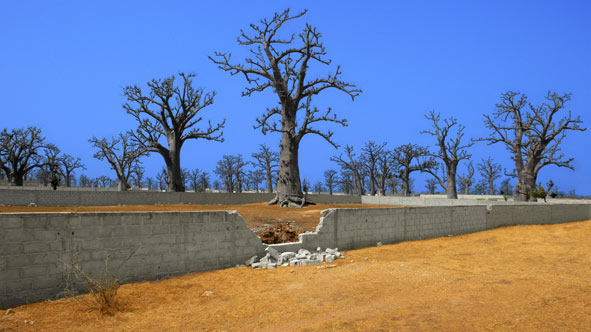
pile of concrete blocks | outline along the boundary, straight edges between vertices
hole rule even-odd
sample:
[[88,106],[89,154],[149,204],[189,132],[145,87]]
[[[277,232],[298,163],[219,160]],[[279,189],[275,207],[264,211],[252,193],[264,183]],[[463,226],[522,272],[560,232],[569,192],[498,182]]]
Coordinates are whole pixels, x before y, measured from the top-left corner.
[[262,268],[275,269],[279,266],[297,266],[318,265],[323,262],[331,263],[337,259],[344,259],[344,255],[338,251],[338,248],[332,249],[327,247],[323,252],[319,246],[315,253],[305,249],[301,249],[297,252],[286,252],[280,253],[275,249],[271,247],[265,248],[266,255],[257,261],[258,256],[253,256],[244,263],[253,268]]

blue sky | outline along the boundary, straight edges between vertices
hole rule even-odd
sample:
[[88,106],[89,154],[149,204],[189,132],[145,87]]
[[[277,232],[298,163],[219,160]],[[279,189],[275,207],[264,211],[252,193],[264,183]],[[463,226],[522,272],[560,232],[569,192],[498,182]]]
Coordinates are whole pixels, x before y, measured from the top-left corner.
[[[231,1],[221,2],[173,1],[5,1],[0,4],[0,91],[2,128],[15,128],[34,125],[42,128],[48,140],[58,145],[64,152],[81,157],[87,166],[88,176],[113,175],[105,162],[92,159],[93,150],[87,141],[91,136],[108,137],[135,127],[134,120],[121,108],[123,86],[137,84],[143,87],[149,79],[169,76],[180,71],[196,73],[195,85],[217,93],[214,103],[202,114],[213,122],[227,117],[224,143],[197,141],[185,143],[182,154],[182,167],[212,171],[223,153],[250,156],[261,142],[277,148],[279,135],[264,135],[252,128],[256,117],[278,101],[270,91],[247,98],[240,96],[246,80],[219,70],[207,57],[215,51],[233,52],[236,60],[247,51],[235,43],[240,30],[289,6],[294,11],[309,9],[307,16],[286,26],[285,33],[299,32],[306,21],[318,28],[333,64],[341,64],[345,81],[357,84],[364,92],[353,102],[344,94],[332,91],[318,97],[314,102],[319,108],[331,107],[339,115],[349,120],[349,128],[333,127],[335,141],[341,145],[352,144],[359,150],[365,140],[388,141],[391,148],[409,142],[433,146],[432,138],[418,133],[430,125],[423,115],[432,109],[457,119],[466,126],[467,137],[487,136],[482,115],[493,111],[501,93],[510,90],[524,92],[534,104],[540,103],[548,90],[573,93],[568,109],[582,117],[585,127],[591,127],[591,1],[309,1]],[[564,154],[575,158],[575,171],[549,167],[540,172],[540,181],[552,178],[561,190],[590,194],[591,136],[588,131],[569,135],[563,145]],[[337,166],[328,157],[340,153],[318,137],[309,136],[303,140],[300,152],[300,168],[303,176],[313,183],[320,179],[323,171]],[[478,143],[470,150],[475,160],[491,156],[509,170],[513,167],[504,147]],[[143,161],[149,175],[153,176],[164,163],[159,155],[154,155]],[[425,176],[417,176],[415,191],[423,191]],[[315,67],[320,74],[333,68]]]

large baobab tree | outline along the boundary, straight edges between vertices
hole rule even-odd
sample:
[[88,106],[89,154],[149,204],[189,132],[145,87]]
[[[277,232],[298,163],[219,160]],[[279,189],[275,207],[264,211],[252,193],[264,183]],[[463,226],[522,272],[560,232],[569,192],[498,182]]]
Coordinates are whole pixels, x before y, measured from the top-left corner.
[[42,167],[44,164],[43,151],[49,146],[45,143],[45,139],[41,134],[41,129],[34,127],[29,127],[25,129],[14,129],[10,131],[4,129],[0,134],[0,165],[5,173],[8,180],[12,185],[18,186],[22,186],[25,178],[33,169]]
[[465,195],[468,195],[470,193],[470,189],[473,184],[473,177],[475,173],[475,171],[472,160],[467,164],[466,171],[466,172],[458,175],[458,187],[460,191],[461,192]]
[[[571,163],[574,158],[566,158],[561,152],[560,146],[568,131],[582,131],[587,130],[579,126],[583,123],[579,116],[573,118],[571,112],[565,110],[565,105],[571,98],[571,94],[560,95],[549,91],[545,97],[547,101],[537,106],[527,102],[527,96],[517,92],[509,91],[501,94],[501,102],[496,105],[496,110],[490,115],[484,114],[484,123],[491,132],[490,136],[478,139],[480,141],[485,141],[489,144],[502,143],[511,153],[515,168],[511,176],[518,177],[514,195],[517,201],[527,201],[531,199],[531,191],[535,189],[538,173],[545,166],[551,165],[573,169]],[[562,112],[568,113],[561,117]]]
[[[446,191],[448,199],[457,199],[456,179],[457,167],[460,161],[466,159],[468,159],[472,156],[467,152],[467,148],[471,147],[474,143],[463,143],[462,139],[464,135],[465,126],[458,123],[456,119],[452,117],[444,119],[440,122],[440,114],[432,111],[424,117],[432,122],[432,129],[423,131],[420,133],[432,135],[438,140],[436,144],[438,152],[431,155],[441,160],[443,168],[441,176],[438,173],[438,168],[434,168],[427,170],[440,184]],[[457,127],[455,137],[450,137],[451,131]]]
[[402,183],[402,192],[404,196],[410,196],[411,173],[418,171],[423,172],[427,172],[436,166],[435,158],[430,155],[428,148],[409,143],[395,148],[392,155],[393,161],[395,166],[394,176],[400,179]]
[[273,190],[273,180],[278,171],[279,163],[279,153],[271,150],[270,148],[263,144],[260,144],[258,152],[251,154],[254,159],[252,163],[255,168],[265,173],[266,178],[267,192],[272,194]]
[[[173,76],[163,79],[155,79],[148,83],[149,92],[145,93],[137,86],[129,86],[124,89],[124,94],[129,102],[123,105],[128,114],[132,115],[138,123],[138,128],[130,134],[142,149],[160,154],[165,162],[168,175],[168,191],[185,191],[185,186],[182,178],[181,161],[181,148],[186,141],[192,139],[202,139],[223,142],[221,130],[224,126],[225,120],[215,126],[210,123],[202,129],[195,127],[204,120],[199,114],[201,110],[213,103],[215,93],[204,93],[203,89],[194,88],[192,79],[196,75],[180,73],[181,84],[174,84],[177,78]],[[163,136],[166,143],[160,142]]]
[[346,159],[343,158],[342,154],[338,156],[334,156],[330,158],[330,160],[337,163],[345,173],[350,173],[354,179],[351,184],[357,195],[364,195],[365,193],[364,174],[362,168],[362,162],[358,159],[353,151],[353,147],[346,144],[345,149]]
[[482,159],[480,163],[477,164],[477,169],[482,177],[487,181],[488,187],[488,195],[494,195],[494,181],[502,176],[502,166],[499,164],[494,162],[491,157],[486,159]]
[[99,160],[107,160],[112,169],[116,172],[118,183],[118,190],[125,191],[130,188],[130,180],[135,170],[139,164],[139,158],[143,156],[147,153],[145,149],[132,140],[128,133],[120,133],[118,138],[113,137],[110,141],[105,138],[98,139],[94,137],[88,140],[98,151],[93,156]]
[[[278,32],[287,23],[304,15],[306,11],[291,16],[288,9],[280,13],[275,13],[272,18],[261,20],[260,25],[250,24],[251,32],[242,31],[238,39],[239,45],[248,47],[254,57],[244,59],[245,64],[233,63],[230,54],[216,52],[214,57],[209,57],[221,69],[228,72],[232,75],[243,74],[249,84],[245,89],[242,96],[250,96],[256,92],[262,92],[269,88],[278,96],[279,105],[268,109],[257,121],[255,129],[260,128],[263,134],[270,132],[281,133],[280,158],[276,196],[269,204],[277,203],[283,206],[301,206],[304,202],[300,178],[298,159],[299,148],[302,138],[308,134],[318,135],[337,148],[336,143],[332,140],[333,132],[325,131],[313,126],[319,122],[330,122],[345,126],[347,120],[337,118],[329,109],[324,113],[311,106],[312,97],[328,89],[343,91],[353,99],[361,92],[352,84],[341,81],[341,68],[337,66],[334,72],[324,77],[308,78],[308,70],[312,64],[328,65],[332,62],[325,58],[326,51],[321,41],[321,34],[308,23],[298,36],[280,37]],[[281,120],[275,121],[274,116],[278,116]]]

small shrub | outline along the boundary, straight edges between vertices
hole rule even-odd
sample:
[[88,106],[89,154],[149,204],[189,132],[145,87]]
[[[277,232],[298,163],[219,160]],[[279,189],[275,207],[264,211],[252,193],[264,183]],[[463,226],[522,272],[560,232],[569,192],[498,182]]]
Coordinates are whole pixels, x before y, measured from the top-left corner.
[[82,281],[85,285],[90,295],[90,301],[80,297],[74,297],[79,301],[90,308],[98,310],[102,314],[112,315],[119,310],[117,299],[117,292],[120,286],[120,281],[118,276],[121,268],[134,254],[134,249],[128,256],[111,271],[111,255],[107,256],[104,261],[104,269],[97,279],[82,269],[77,262],[77,255],[75,255],[72,263],[68,263],[62,262],[67,268],[65,293],[71,296],[77,295],[73,287],[72,276],[78,280]]

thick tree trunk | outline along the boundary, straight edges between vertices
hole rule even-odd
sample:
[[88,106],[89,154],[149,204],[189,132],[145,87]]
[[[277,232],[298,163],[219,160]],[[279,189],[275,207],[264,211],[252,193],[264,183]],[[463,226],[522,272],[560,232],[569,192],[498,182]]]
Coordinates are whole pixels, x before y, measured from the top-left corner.
[[297,140],[288,133],[283,131],[280,147],[280,151],[279,170],[277,182],[277,190],[276,197],[268,203],[269,205],[278,204],[283,207],[299,207],[305,204],[304,196],[302,192],[298,160],[298,152],[299,148]]
[[524,169],[523,171],[519,172],[518,176],[518,180],[515,189],[515,200],[518,201],[525,202],[530,200],[537,201],[530,197],[531,191],[535,188],[536,178],[534,172]]
[[494,182],[491,180],[489,180],[489,187],[488,194],[490,195],[494,195]]
[[272,178],[272,174],[270,169],[267,169],[267,191],[268,193],[272,193],[273,191]]
[[168,172],[168,192],[185,192],[185,186],[182,180],[181,166],[180,161],[180,151],[181,145],[179,141],[172,137],[168,139],[169,147],[168,158],[165,157],[166,164]]
[[402,191],[404,195],[404,196],[408,197],[411,195],[410,186],[410,180],[409,176],[404,176],[401,178],[402,182]]
[[118,185],[117,187],[119,191],[127,191],[129,186],[128,185],[125,181],[119,178],[118,181]]
[[449,167],[448,165],[447,176],[447,184],[446,188],[447,196],[448,199],[457,199],[456,178],[457,165],[450,165]]

